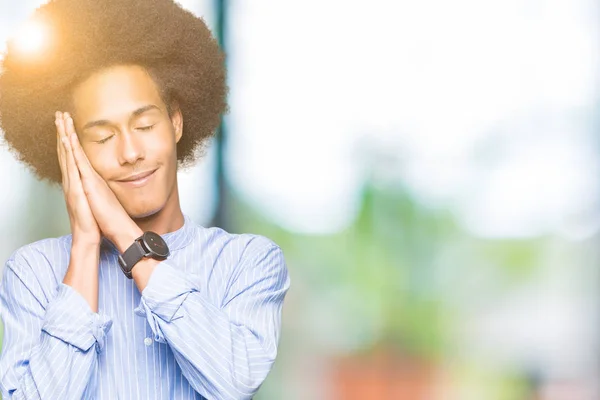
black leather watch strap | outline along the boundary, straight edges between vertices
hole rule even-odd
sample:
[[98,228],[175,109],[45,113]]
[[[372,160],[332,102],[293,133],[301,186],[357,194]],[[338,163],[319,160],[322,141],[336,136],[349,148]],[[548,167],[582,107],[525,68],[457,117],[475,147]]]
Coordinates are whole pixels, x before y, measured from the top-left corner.
[[134,242],[123,254],[119,255],[118,260],[120,267],[127,278],[132,279],[132,269],[142,258],[150,256],[151,257],[158,260],[165,260],[170,254],[167,244],[161,236],[151,231],[143,232],[143,235],[136,239]]
[[134,242],[124,253],[120,255],[118,260],[121,268],[123,272],[127,278],[132,279],[132,270],[135,265],[144,257],[149,255],[150,253],[143,248],[141,237],[134,241]]

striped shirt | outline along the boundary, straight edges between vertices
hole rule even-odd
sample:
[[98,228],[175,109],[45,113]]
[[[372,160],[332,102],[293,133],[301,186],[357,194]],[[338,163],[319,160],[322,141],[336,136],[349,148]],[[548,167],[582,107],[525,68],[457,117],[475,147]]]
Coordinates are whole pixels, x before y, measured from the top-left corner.
[[0,386],[4,399],[245,399],[252,397],[268,374],[276,357],[280,332],[282,304],[290,283],[282,252],[271,240],[258,235],[230,234],[218,228],[206,228],[196,225],[186,215],[184,226],[176,231],[162,235],[172,253],[167,260],[159,263],[141,295],[134,281],[126,278],[118,265],[118,250],[105,238],[100,248],[98,313],[94,313],[81,295],[69,286],[62,284],[70,259],[71,235],[39,241],[17,250],[6,263],[0,288],[0,313],[4,323],[4,342],[0,365]]

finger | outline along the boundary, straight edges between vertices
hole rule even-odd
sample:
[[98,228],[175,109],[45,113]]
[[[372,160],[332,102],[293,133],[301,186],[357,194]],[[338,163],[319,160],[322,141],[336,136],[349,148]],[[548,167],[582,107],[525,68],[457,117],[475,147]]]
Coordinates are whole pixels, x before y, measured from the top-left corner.
[[[65,134],[61,139],[65,149],[66,157],[67,173],[69,180],[70,188],[79,187],[81,186],[80,179],[79,171],[76,164],[73,154],[72,148],[70,142]],[[65,132],[66,119],[65,115],[62,121],[63,127],[62,132]]]
[[66,132],[69,138],[73,154],[77,167],[78,167],[82,177],[89,177],[94,171],[86,155],[81,146],[77,135],[75,131],[73,120],[69,115],[67,118]]
[[63,147],[61,144],[61,135],[59,130],[60,128],[59,114],[57,111],[55,120],[56,134],[56,145],[57,155],[60,167],[61,167],[61,171],[63,171],[63,165],[64,167],[63,158]]
[[57,151],[60,169],[61,169],[63,189],[64,187],[65,191],[68,187],[68,169],[66,163],[66,153],[64,145],[62,141],[64,129],[62,114],[63,113],[57,112],[56,117],[55,123],[57,130]]

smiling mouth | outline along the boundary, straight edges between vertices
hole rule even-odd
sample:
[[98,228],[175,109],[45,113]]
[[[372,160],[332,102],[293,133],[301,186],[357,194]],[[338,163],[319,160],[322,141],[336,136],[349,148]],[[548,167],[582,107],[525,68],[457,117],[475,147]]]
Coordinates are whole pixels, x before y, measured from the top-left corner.
[[157,169],[136,174],[121,180],[116,181],[129,186],[137,187],[145,185],[153,176]]

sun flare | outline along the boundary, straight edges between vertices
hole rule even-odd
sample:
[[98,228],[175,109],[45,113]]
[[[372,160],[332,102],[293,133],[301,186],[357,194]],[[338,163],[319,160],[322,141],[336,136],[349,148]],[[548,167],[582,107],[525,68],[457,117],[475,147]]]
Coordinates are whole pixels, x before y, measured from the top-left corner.
[[13,44],[18,51],[24,54],[33,55],[41,53],[47,44],[49,37],[48,27],[39,20],[29,20],[24,23],[13,38]]

